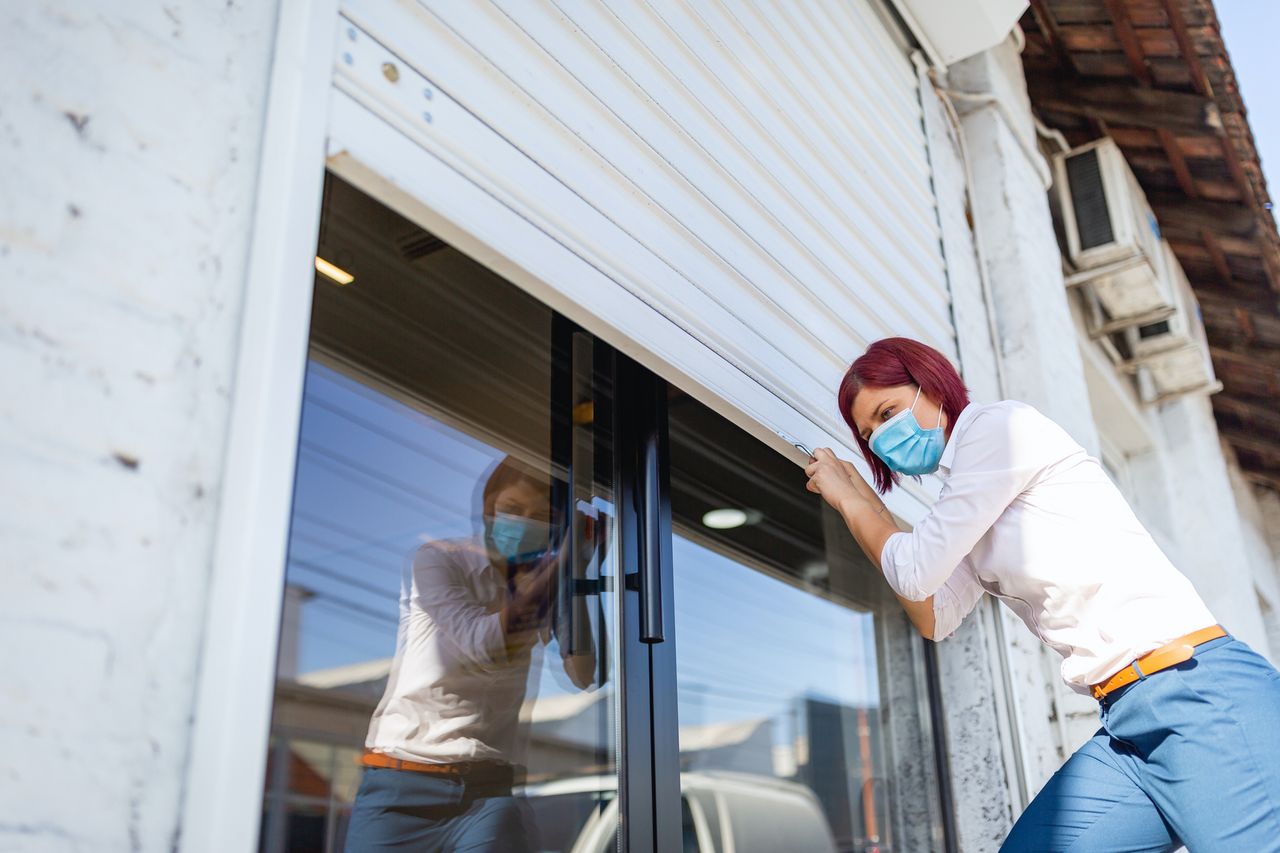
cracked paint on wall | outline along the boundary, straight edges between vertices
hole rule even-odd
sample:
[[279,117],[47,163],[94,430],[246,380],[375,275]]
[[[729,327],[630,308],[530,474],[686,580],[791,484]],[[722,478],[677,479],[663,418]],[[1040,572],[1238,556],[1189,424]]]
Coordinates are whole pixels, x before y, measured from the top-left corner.
[[7,166],[0,188],[0,390],[0,536],[5,541],[6,594],[0,602],[0,733],[6,771],[0,775],[0,849],[81,850],[169,850],[175,839],[218,490],[276,13],[274,2],[97,4],[63,1],[8,5],[0,15],[7,50],[0,54],[0,139]]

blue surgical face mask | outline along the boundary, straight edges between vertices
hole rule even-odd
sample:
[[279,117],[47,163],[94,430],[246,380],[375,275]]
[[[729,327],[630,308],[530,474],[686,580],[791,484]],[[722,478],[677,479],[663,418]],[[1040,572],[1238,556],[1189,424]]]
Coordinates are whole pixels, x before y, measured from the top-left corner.
[[944,430],[940,426],[941,408],[938,417],[938,425],[931,429],[923,429],[914,416],[913,409],[921,394],[919,390],[910,408],[895,415],[874,430],[868,439],[868,443],[873,452],[894,472],[907,475],[919,475],[931,473],[937,469],[945,446]]
[[550,524],[507,513],[496,512],[491,520],[490,538],[496,551],[510,563],[526,562],[540,558],[547,551],[550,541]]

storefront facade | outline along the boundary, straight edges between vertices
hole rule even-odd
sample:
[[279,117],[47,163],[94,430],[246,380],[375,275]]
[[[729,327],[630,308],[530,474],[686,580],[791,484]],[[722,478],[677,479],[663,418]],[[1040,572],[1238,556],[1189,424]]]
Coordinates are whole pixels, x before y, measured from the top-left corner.
[[[210,107],[224,124],[262,126],[251,169],[231,170],[240,193],[212,214],[244,257],[181,299],[186,315],[240,277],[239,304],[219,307],[206,372],[161,379],[182,388],[212,387],[200,417],[213,449],[196,459],[217,505],[143,568],[187,554],[181,589],[106,599],[107,668],[137,666],[140,683],[163,680],[151,641],[134,643],[125,625],[183,601],[164,618],[177,677],[145,694],[164,725],[142,726],[119,696],[104,703],[123,744],[150,741],[155,760],[132,767],[128,786],[84,781],[84,796],[109,790],[91,825],[142,850],[343,850],[358,805],[366,745],[422,759],[500,763],[528,845],[547,850],[989,850],[1080,735],[1046,656],[1008,615],[986,602],[951,641],[935,646],[916,636],[878,573],[802,480],[803,446],[830,446],[857,458],[833,399],[847,361],[880,336],[907,335],[937,347],[958,363],[976,399],[1025,398],[1100,453],[1099,382],[1063,279],[1044,175],[1012,30],[1021,8],[996,10],[987,43],[955,56],[918,21],[925,3],[627,5],[285,0],[273,24],[258,12],[186,21],[219,54],[200,61],[248,67],[220,82]],[[145,453],[116,449],[111,474],[152,484],[134,506],[171,504],[178,459],[154,475]],[[895,491],[888,503],[905,526],[924,516],[939,484],[928,478]],[[957,111],[958,91],[983,92],[1000,109]],[[52,808],[34,824],[81,832]],[[541,607],[511,607],[532,586],[546,591]],[[501,523],[521,530],[503,558]],[[213,145],[198,162],[223,163],[227,151]],[[268,23],[274,39],[242,37]],[[185,510],[159,527],[191,525]],[[126,158],[116,138],[102,156]]]
[[[848,445],[829,397],[852,351],[896,331],[958,355],[919,87],[923,65],[891,9],[870,3],[782,17],[751,9],[571,10],[372,2],[343,5],[335,32],[317,256],[342,272],[316,275],[294,489],[261,835],[262,850],[296,849],[302,836],[342,850],[358,784],[360,751],[398,705],[397,686],[431,660],[449,683],[458,667],[481,666],[492,676],[460,689],[462,705],[506,704],[511,718],[479,748],[512,763],[546,849],[611,849],[620,830],[629,849],[671,849],[690,833],[706,844],[771,847],[792,836],[845,848],[940,849],[949,844],[941,804],[950,797],[935,751],[936,669],[878,577],[799,480],[797,444]],[[421,564],[430,554],[484,551],[494,523],[482,497],[517,466],[547,480],[554,537],[570,561],[538,639],[510,657],[477,647],[451,669],[403,637],[419,600],[427,618],[446,623]],[[494,593],[468,587],[478,622],[440,632],[483,633]],[[894,507],[905,520],[924,512],[928,491],[912,489]],[[229,824],[209,813],[187,817],[212,833]],[[719,529],[713,513],[743,513]],[[222,748],[217,761],[249,761]]]
[[[281,655],[277,671],[263,849],[299,849],[300,837],[326,837],[326,849],[342,849],[366,740],[429,760],[482,757],[519,766],[541,849],[570,849],[594,832],[590,849],[614,849],[619,816],[631,849],[680,847],[679,833],[736,833],[738,848],[822,835],[829,823],[841,846],[936,847],[941,830],[921,646],[875,574],[815,497],[798,491],[795,465],[689,395],[335,176],[322,205],[320,252],[356,277],[346,286],[321,277],[315,294],[290,536]],[[548,527],[536,548],[552,548],[554,566],[523,558],[501,579],[487,558],[498,537],[496,518]],[[542,573],[554,573],[553,605],[523,615],[531,624],[517,646],[498,625],[497,603]],[[434,733],[473,713],[457,738]],[[393,721],[420,714],[409,735]]]

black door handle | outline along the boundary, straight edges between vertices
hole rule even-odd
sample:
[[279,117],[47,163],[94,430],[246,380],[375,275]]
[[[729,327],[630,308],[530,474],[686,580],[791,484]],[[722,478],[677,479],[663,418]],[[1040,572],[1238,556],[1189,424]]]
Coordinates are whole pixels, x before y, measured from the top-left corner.
[[640,638],[643,643],[664,643],[662,579],[662,502],[660,445],[661,419],[665,417],[665,384],[655,377],[650,381],[654,388],[653,403],[651,407],[652,419],[648,422],[641,448],[642,488],[640,559]]

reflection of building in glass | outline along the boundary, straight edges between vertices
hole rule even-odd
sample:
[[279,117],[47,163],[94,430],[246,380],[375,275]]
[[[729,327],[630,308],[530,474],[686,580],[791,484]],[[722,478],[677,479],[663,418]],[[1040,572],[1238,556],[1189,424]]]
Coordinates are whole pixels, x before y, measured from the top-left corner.
[[[272,764],[264,808],[264,851],[339,850],[360,775],[356,762],[364,743],[370,717],[384,691],[393,660],[385,658],[308,673],[291,682],[278,683],[273,730]],[[609,687],[591,692],[545,696],[523,703],[519,718],[528,735],[525,745],[529,785],[610,772],[600,758],[601,733],[613,731],[612,692]],[[302,839],[329,840],[314,847]],[[280,846],[270,844],[274,831]],[[276,766],[287,766],[287,772],[276,772]]]
[[[797,783],[812,792],[839,850],[865,850],[876,844],[889,851],[889,799],[879,708],[845,706],[808,695],[792,700],[784,717],[746,719],[681,728],[681,767],[684,774],[729,773],[739,787],[753,778]],[[288,773],[271,773],[264,827],[273,826],[273,813],[288,804],[288,846],[263,850],[340,850],[342,845],[308,847],[303,838],[341,840],[354,794],[355,762],[372,711],[382,693],[392,660],[384,659],[303,675],[295,684],[279,686],[273,759],[288,761]],[[601,730],[614,726],[608,689],[587,693],[544,696],[523,706],[520,719],[528,725],[528,765],[538,771],[527,780],[531,788],[585,779],[608,770],[595,764]],[[794,736],[779,744],[777,731],[790,730]],[[540,814],[556,809],[553,801],[538,806]],[[579,806],[564,806],[576,815]]]
[[774,722],[769,717],[739,720],[695,726],[682,726],[680,732],[681,765],[683,769],[693,771],[714,769],[735,771],[787,778],[791,774],[779,773],[776,765],[777,749],[774,742]]
[[801,751],[807,760],[798,765],[797,778],[813,789],[822,805],[840,849],[866,849],[875,844],[887,844],[890,824],[888,818],[887,766],[884,760],[879,708],[848,707],[812,698],[800,700],[802,727],[807,748]]
[[[789,712],[780,719],[758,718],[681,729],[682,768],[690,771],[725,770],[754,773],[800,783],[814,792],[840,849],[862,850],[878,843],[888,850],[890,803],[879,707],[853,707],[809,696],[793,699]],[[775,732],[785,726],[793,731],[793,737],[778,743]]]
[[611,687],[590,692],[541,696],[536,703],[526,703],[521,710],[521,722],[528,726],[529,736],[527,748],[529,772],[527,780],[530,784],[575,775],[606,773],[612,768],[600,761],[599,745],[604,737],[613,731],[614,703]]

